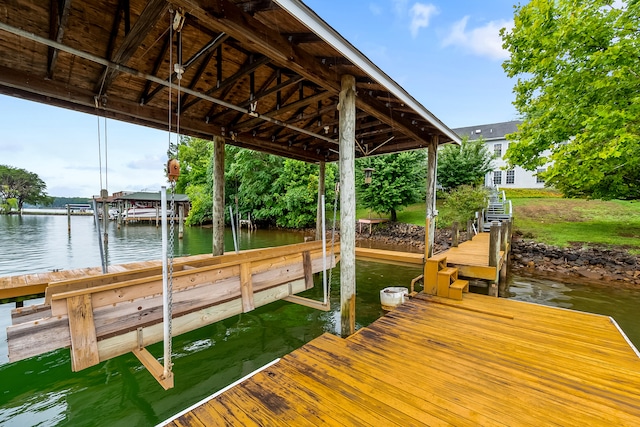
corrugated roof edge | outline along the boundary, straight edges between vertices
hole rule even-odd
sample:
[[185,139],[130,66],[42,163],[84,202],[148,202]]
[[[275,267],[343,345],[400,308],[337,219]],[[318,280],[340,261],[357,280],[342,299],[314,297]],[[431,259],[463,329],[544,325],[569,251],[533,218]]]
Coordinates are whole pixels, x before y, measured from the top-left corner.
[[403,102],[412,108],[425,119],[431,122],[434,126],[455,143],[461,144],[459,136],[416,100],[411,95],[356,48],[306,5],[298,0],[272,0],[301,22],[317,35],[356,65],[373,79],[384,86]]

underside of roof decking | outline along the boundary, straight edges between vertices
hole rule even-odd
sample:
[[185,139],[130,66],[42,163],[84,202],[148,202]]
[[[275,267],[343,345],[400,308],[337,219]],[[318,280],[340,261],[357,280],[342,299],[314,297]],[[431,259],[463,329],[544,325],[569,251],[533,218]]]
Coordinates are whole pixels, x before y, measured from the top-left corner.
[[[168,129],[169,81],[172,87],[171,115],[174,129],[179,115],[180,133],[205,138],[220,134],[231,144],[307,161],[335,161],[338,155],[338,107],[341,76],[347,74],[355,76],[357,88],[356,157],[422,148],[436,137],[439,144],[459,140],[455,134],[298,0],[170,0],[10,0],[3,4],[0,16],[0,93],[161,129]],[[181,11],[185,22],[180,31],[170,29],[175,16],[174,11]],[[185,68],[179,82],[172,65],[179,62]],[[182,91],[178,100],[176,87],[179,83]]]

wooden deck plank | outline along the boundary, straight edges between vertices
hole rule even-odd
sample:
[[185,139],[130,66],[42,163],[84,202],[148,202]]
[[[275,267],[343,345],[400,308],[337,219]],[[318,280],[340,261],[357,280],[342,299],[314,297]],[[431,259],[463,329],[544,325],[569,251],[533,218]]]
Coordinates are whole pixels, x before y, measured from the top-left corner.
[[290,385],[286,386],[280,382],[278,377],[272,377],[268,374],[259,374],[254,378],[247,380],[245,387],[256,395],[260,395],[266,401],[286,402],[287,405],[294,407],[300,416],[309,421],[315,426],[322,425],[344,426],[346,420],[338,418],[336,419],[334,414],[327,414],[322,411],[316,410],[317,401],[310,402],[305,400],[298,392],[299,388]]
[[402,416],[390,405],[362,391],[350,383],[343,382],[347,375],[339,378],[332,377],[325,372],[312,370],[305,366],[301,366],[283,358],[278,364],[279,371],[294,376],[301,385],[305,385],[320,394],[322,400],[326,402],[323,406],[328,410],[341,405],[346,406],[346,410],[356,413],[358,417],[362,419],[362,425],[425,425],[421,423],[412,424],[410,419]]
[[[386,379],[385,373],[394,377],[397,382],[401,383],[403,399],[407,393],[412,393],[417,399],[421,399],[427,407],[432,406],[428,411],[440,414],[446,419],[450,419],[454,425],[467,424],[470,420],[472,425],[539,425],[536,417],[540,404],[540,400],[530,399],[523,402],[523,410],[516,413],[510,408],[496,403],[496,399],[487,392],[487,387],[495,385],[490,382],[491,376],[470,379],[451,375],[434,367],[442,364],[443,360],[430,361],[433,367],[426,371],[421,364],[426,359],[412,353],[405,353],[400,348],[392,352],[388,349],[370,345],[371,341],[361,344],[354,340],[344,340],[326,335],[321,338],[325,339],[318,348],[325,351],[333,346],[343,347],[349,354],[350,362],[350,369],[364,369],[371,375]],[[464,390],[463,394],[451,393],[452,389]],[[518,397],[523,401],[523,395],[519,392]],[[477,407],[483,407],[483,412],[478,411]],[[445,368],[451,368],[451,364],[447,363]],[[316,346],[315,341],[309,344]],[[392,365],[389,360],[395,360]]]
[[[614,352],[617,357],[630,356],[630,360],[636,360],[635,355],[621,335],[611,335],[611,322],[608,331],[591,328],[584,321],[576,324],[566,324],[561,328],[557,327],[557,322],[543,322],[543,316],[539,316],[536,322],[531,322],[527,319],[523,321],[519,314],[514,315],[513,322],[509,323],[494,316],[463,310],[458,313],[460,326],[471,328],[475,327],[466,323],[475,321],[476,316],[487,316],[482,319],[488,323],[483,325],[492,333],[503,329],[507,334],[517,327],[525,327],[523,331],[531,341],[552,339],[554,345],[570,346],[575,345],[581,348],[591,350],[599,348],[607,355]],[[390,317],[403,315],[409,317],[414,321],[431,321],[438,318],[446,322],[450,317],[450,309],[443,305],[430,307],[428,319],[415,319],[415,310],[391,313]]]
[[[323,390],[317,390],[306,386],[307,378],[303,376],[300,372],[281,370],[279,363],[266,369],[255,377],[255,381],[262,381],[260,375],[265,375],[269,377],[269,381],[276,381],[281,386],[282,390],[287,390],[296,396],[296,400],[300,402],[304,406],[312,408],[320,413],[325,423],[331,424],[335,422],[338,426],[353,425],[366,425],[366,421],[371,419],[371,415],[367,412],[358,408],[353,409],[344,406],[334,399],[328,400],[327,395]],[[326,407],[333,407],[330,412],[319,410]]]
[[[604,347],[597,347],[586,345],[581,345],[577,342],[561,341],[530,333],[525,329],[519,328],[515,325],[510,325],[501,331],[497,325],[490,329],[485,329],[462,322],[455,324],[445,318],[438,318],[432,315],[429,321],[416,325],[419,321],[411,321],[411,316],[404,317],[407,323],[406,328],[413,331],[428,331],[433,337],[442,335],[453,334],[462,327],[466,328],[464,335],[452,336],[450,342],[461,346],[478,347],[489,338],[495,344],[491,350],[490,354],[495,355],[498,351],[503,358],[509,357],[514,360],[520,360],[525,364],[529,363],[530,359],[543,358],[548,361],[556,374],[565,372],[577,378],[589,378],[591,374],[600,373],[599,380],[606,382],[611,381],[611,387],[637,386],[640,382],[640,362],[626,364],[618,361],[619,352],[609,351]],[[555,348],[554,352],[541,356],[540,349],[546,347]],[[380,321],[395,324],[391,316]],[[581,369],[576,371],[575,367],[576,363],[580,363]]]
[[[306,346],[289,356],[301,359],[306,357],[315,359],[315,363],[337,376],[341,376],[346,370],[358,381],[362,381],[379,392],[385,394],[395,408],[401,400],[400,406],[409,405],[408,415],[431,425],[445,422],[454,425],[476,425],[501,424],[493,418],[469,409],[465,405],[457,396],[443,396],[433,388],[434,379],[423,375],[420,371],[420,367],[408,367],[404,360],[392,363],[382,355],[381,359],[375,363],[369,358],[360,358],[359,354],[365,349],[360,346],[352,345],[345,340],[326,334],[310,345]],[[414,376],[414,381],[407,381],[407,374]],[[332,356],[339,354],[344,361],[338,360]],[[476,395],[480,400],[485,396],[483,392]],[[332,360],[331,364],[327,364],[326,360]],[[465,393],[467,399],[472,397]]]
[[[398,353],[389,346],[381,357],[401,357],[420,360],[435,367],[428,370],[429,378],[438,378],[438,371],[448,368],[443,379],[448,382],[448,389],[442,393],[456,394],[463,391],[465,395],[471,384],[483,387],[485,394],[497,405],[504,396],[509,396],[511,410],[516,407],[519,414],[528,409],[535,408],[535,416],[538,421],[536,425],[546,425],[541,420],[563,419],[566,415],[570,421],[565,420],[561,425],[573,425],[577,426],[592,425],[599,420],[595,425],[617,425],[609,424],[609,420],[629,418],[627,413],[618,404],[615,408],[611,408],[611,400],[595,397],[591,394],[592,390],[584,390],[575,387],[573,383],[558,382],[555,378],[541,377],[538,372],[530,372],[496,357],[483,358],[474,353],[466,352],[458,348],[443,349],[441,340],[435,337],[433,346],[429,346],[418,352],[413,349]],[[380,340],[382,335],[374,331],[367,330],[363,337]],[[485,404],[482,410],[486,412],[492,409],[492,404]],[[636,415],[632,416],[632,420],[640,420],[637,410]],[[575,409],[567,410],[568,405]],[[470,392],[470,398],[475,396]]]
[[[314,424],[371,425],[549,425],[580,426],[640,425],[640,360],[630,346],[623,347],[620,333],[606,317],[483,296],[465,294],[464,299],[453,304],[436,297],[415,298],[345,340],[325,333],[260,373],[209,402],[219,410],[229,403],[231,395],[236,405],[242,406],[244,400],[252,420],[271,425],[288,425],[301,418]],[[259,411],[249,412],[256,404],[259,400]],[[298,412],[281,416],[283,410]],[[280,404],[268,405],[272,399]],[[229,424],[242,425],[236,420]]]

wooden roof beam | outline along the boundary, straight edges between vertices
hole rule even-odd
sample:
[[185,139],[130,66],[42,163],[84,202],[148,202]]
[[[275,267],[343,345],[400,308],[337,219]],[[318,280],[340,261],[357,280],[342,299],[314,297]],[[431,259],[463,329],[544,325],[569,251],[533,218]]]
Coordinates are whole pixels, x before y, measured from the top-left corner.
[[[50,0],[50,38],[56,42],[61,43],[67,26],[69,15],[71,0],[63,0],[60,2],[57,0]],[[52,47],[48,47],[47,70],[47,79],[53,79],[53,76],[57,60],[59,50]]]
[[[159,55],[157,56],[152,69],[152,75],[157,75],[164,61],[164,58],[167,53],[169,47],[170,41],[168,34],[163,40]],[[149,92],[153,83],[147,79],[141,95],[139,98],[140,105],[144,105],[148,102],[149,98]],[[160,84],[157,89],[164,88]]]
[[325,161],[327,157],[322,154],[314,151],[306,151],[302,148],[294,145],[290,147],[277,143],[259,138],[255,138],[248,136],[244,136],[240,135],[234,140],[225,137],[226,143],[240,147],[247,148],[280,156],[308,162],[316,162]]
[[322,40],[320,37],[313,33],[303,32],[305,33],[281,33],[286,38],[292,43],[297,45],[300,44],[312,43],[321,42]]
[[[230,87],[246,75],[254,71],[261,66],[271,62],[268,57],[263,56],[257,59],[249,57],[247,60],[236,73],[224,80],[218,85],[209,89],[205,93],[205,95],[210,95],[218,91],[224,90],[226,88]],[[183,112],[202,100],[198,98],[184,105]]]
[[250,46],[260,53],[271,58],[276,63],[283,67],[287,68],[325,88],[338,92],[340,88],[339,75],[322,64],[313,56],[302,50],[277,31],[272,29],[248,14],[242,11],[229,0],[221,0],[209,3],[205,6],[193,0],[172,0],[173,5],[182,7],[189,14],[193,15],[204,25],[224,31],[246,46]]
[[243,8],[244,12],[251,14],[249,15],[253,15],[256,13],[271,10],[275,10],[279,8],[275,5],[271,0],[246,0],[236,3]]
[[[246,108],[250,106],[251,102],[255,102],[284,88],[288,87],[301,81],[303,78],[299,76],[293,77],[270,88],[267,87],[276,79],[277,71],[274,72],[265,82],[255,95],[253,99],[246,99],[239,104],[240,107]],[[223,111],[213,115],[213,107],[206,116],[210,121],[214,121],[230,112],[228,111]]]
[[[111,57],[109,61],[122,65],[126,65],[150,31],[157,23],[163,14],[167,9],[167,4],[166,0],[149,0],[146,5],[140,16],[121,44]],[[119,72],[116,70],[106,68],[103,72],[96,84],[95,92],[99,94],[106,93],[115,79]]]
[[[189,83],[188,88],[193,90],[196,86],[202,76],[213,56],[215,52],[213,49],[206,54],[204,58],[201,62],[193,77]],[[182,97],[180,104],[180,109],[182,110],[186,104],[189,96],[190,95],[185,93]]]
[[[277,116],[290,111],[296,110],[301,108],[303,111],[316,101],[322,100],[332,96],[332,93],[326,91],[313,95],[298,101],[296,101],[264,114],[263,115],[274,118]],[[243,130],[250,129],[262,121],[258,118],[253,118],[238,124],[238,128]]]
[[[207,63],[210,59],[210,55],[230,37],[223,32],[212,39],[197,52],[188,59],[183,65],[184,70],[185,72],[199,59],[204,55],[208,58]],[[165,87],[159,84],[154,90],[145,96],[141,97],[141,105],[147,103]],[[166,79],[167,82],[175,79],[177,75],[175,71],[172,71],[170,77]],[[152,74],[156,75],[157,70]],[[161,62],[163,58],[159,58],[160,62]],[[201,74],[205,70],[202,70]]]

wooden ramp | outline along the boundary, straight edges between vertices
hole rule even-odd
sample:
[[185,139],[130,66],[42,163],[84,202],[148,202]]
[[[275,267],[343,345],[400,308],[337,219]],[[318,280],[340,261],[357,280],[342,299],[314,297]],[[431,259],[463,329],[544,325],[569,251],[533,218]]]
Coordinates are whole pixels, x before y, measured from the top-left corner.
[[464,302],[421,295],[346,339],[324,334],[238,385],[164,423],[171,426],[200,426],[221,425],[256,426],[376,425],[535,426],[557,425],[576,426],[640,426],[640,358],[609,317],[472,294],[465,295]]
[[489,280],[495,280],[502,265],[505,259],[505,251],[500,251],[500,254],[497,266],[489,266],[489,233],[479,233],[470,240],[460,243],[458,247],[453,247],[436,255],[431,258],[446,258],[447,266],[451,267],[458,268],[460,276],[471,278],[475,278]]

